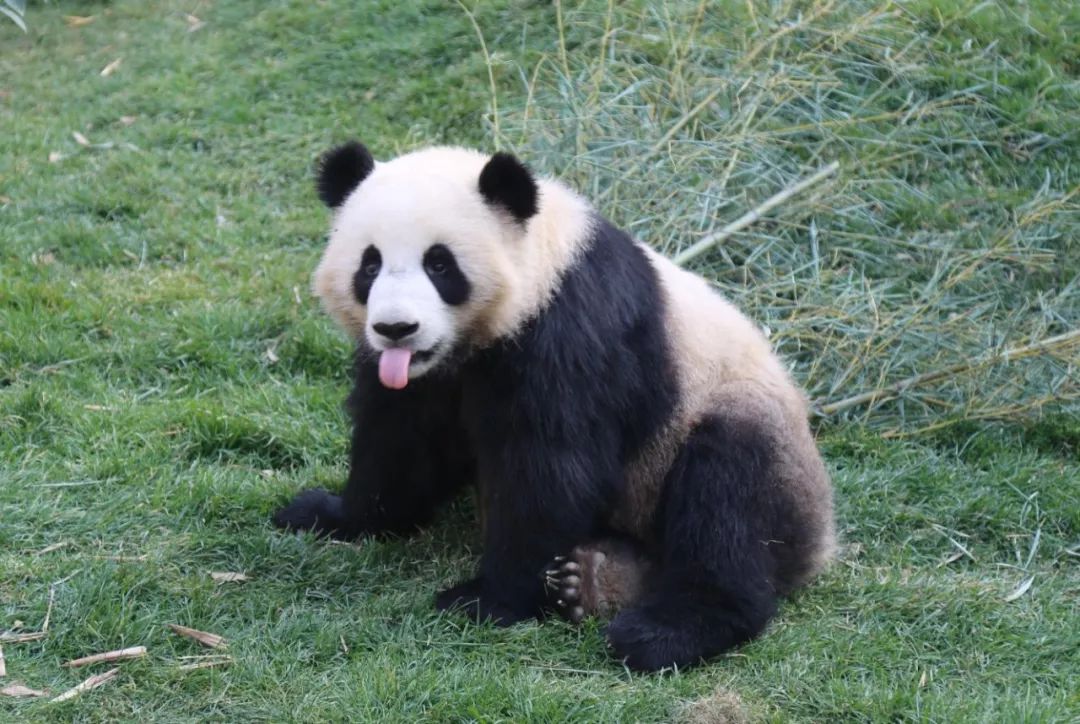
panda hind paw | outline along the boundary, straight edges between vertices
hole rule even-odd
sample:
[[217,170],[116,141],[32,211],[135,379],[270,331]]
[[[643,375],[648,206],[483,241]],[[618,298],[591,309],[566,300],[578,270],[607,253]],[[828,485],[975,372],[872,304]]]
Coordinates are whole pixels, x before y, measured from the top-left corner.
[[559,555],[544,570],[544,584],[550,606],[560,617],[573,624],[580,624],[586,614],[582,598],[582,566],[576,561]]

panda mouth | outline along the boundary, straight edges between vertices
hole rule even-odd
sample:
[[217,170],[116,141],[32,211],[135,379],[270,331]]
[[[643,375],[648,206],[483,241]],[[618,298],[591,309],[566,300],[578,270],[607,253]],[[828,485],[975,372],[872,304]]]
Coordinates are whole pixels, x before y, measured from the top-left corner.
[[434,357],[437,347],[434,347],[428,350],[414,352],[411,360],[411,364],[427,362]]

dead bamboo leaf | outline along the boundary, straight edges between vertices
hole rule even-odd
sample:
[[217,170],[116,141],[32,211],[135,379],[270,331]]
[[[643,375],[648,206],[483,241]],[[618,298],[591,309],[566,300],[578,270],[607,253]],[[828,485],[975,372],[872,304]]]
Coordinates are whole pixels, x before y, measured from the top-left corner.
[[19,683],[13,683],[0,690],[0,695],[12,697],[42,697],[48,695],[46,691],[32,689]]
[[205,22],[193,14],[189,14],[185,17],[188,24],[187,32],[194,32],[205,26]]
[[249,580],[245,574],[238,572],[211,572],[211,576],[214,581],[219,583],[232,582],[243,582]]
[[122,62],[122,58],[117,58],[105,66],[100,73],[100,77],[107,77],[113,74],[120,66]]
[[6,664],[3,649],[0,645],[0,677],[5,677],[7,673],[6,670]]
[[1007,603],[1012,602],[1023,596],[1031,587],[1035,578],[1033,575],[1022,582],[1009,594],[1003,599]]
[[94,16],[65,15],[64,18],[65,23],[68,27],[77,28],[85,26],[93,22],[97,18]]
[[137,119],[137,116],[131,115],[125,115],[120,117],[119,122],[124,126],[129,126],[135,123]]
[[222,649],[227,648],[227,642],[222,636],[215,634],[201,631],[180,625],[176,624],[169,624],[169,627],[177,634],[193,639],[206,646],[211,648]]
[[73,668],[104,662],[109,662],[139,658],[146,655],[147,651],[146,646],[136,646],[119,650],[115,650],[86,656],[66,662],[63,666]]
[[85,147],[89,147],[91,145],[88,139],[83,134],[78,131],[73,131],[72,136],[76,142],[81,146]]
[[96,675],[89,678],[77,685],[55,697],[50,701],[53,703],[64,701],[75,697],[80,694],[98,687],[106,683],[117,676],[120,672],[120,668],[114,668],[101,674]]
[[63,154],[57,151],[51,151],[48,155],[48,163],[56,163],[64,158]]

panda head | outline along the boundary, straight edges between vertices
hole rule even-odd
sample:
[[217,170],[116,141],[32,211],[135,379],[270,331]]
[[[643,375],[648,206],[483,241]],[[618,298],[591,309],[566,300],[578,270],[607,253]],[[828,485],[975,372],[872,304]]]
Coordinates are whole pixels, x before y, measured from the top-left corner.
[[499,316],[510,306],[521,306],[521,265],[528,260],[527,230],[540,205],[540,189],[528,170],[512,155],[500,153],[491,156],[459,148],[437,147],[411,153],[387,162],[376,162],[364,145],[353,141],[324,154],[316,174],[319,197],[336,213],[327,248],[314,276],[314,289],[331,315],[358,341],[362,350],[378,357],[379,378],[384,386],[395,389],[443,365],[479,343],[498,334]]

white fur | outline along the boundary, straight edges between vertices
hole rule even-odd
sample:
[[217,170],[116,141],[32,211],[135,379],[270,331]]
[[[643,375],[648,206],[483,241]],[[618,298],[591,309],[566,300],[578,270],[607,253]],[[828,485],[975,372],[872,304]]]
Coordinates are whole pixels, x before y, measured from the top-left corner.
[[[314,289],[333,318],[354,337],[381,351],[387,344],[369,328],[377,322],[419,322],[420,331],[407,345],[416,352],[438,345],[438,354],[426,363],[412,363],[410,377],[417,376],[436,366],[443,356],[460,343],[481,346],[514,333],[548,301],[563,271],[574,261],[589,232],[589,207],[580,197],[556,182],[538,178],[540,212],[523,227],[506,213],[486,203],[479,191],[479,176],[489,157],[474,150],[435,146],[379,164],[337,211],[327,248],[314,276]],[[457,307],[444,304],[422,269],[423,253],[434,243],[444,243],[452,252],[472,288],[468,302]],[[366,308],[354,298],[352,281],[365,247],[377,246],[384,265],[372,288]]]

